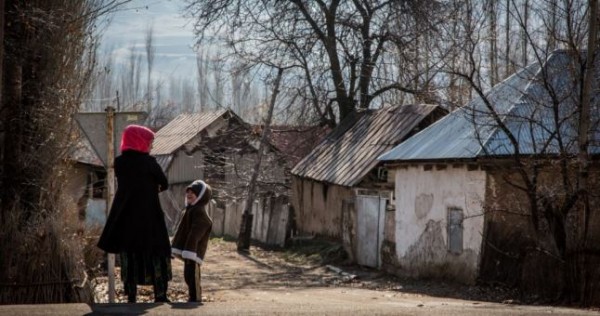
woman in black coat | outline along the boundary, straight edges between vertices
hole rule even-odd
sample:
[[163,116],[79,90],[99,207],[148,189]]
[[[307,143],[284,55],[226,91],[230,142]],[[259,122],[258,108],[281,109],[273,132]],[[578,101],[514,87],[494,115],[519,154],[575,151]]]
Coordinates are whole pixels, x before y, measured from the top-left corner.
[[120,254],[121,264],[121,276],[128,298],[128,302],[135,302],[137,285],[154,285],[155,302],[161,302],[168,301],[166,294],[168,283],[172,276],[170,261],[171,254],[169,238],[158,194],[168,188],[167,178],[158,164],[155,158],[149,155],[154,137],[154,133],[146,127],[135,125],[128,125],[124,131],[121,142],[121,155],[115,159],[115,173],[117,180],[117,191],[105,226],[97,246],[107,252]]

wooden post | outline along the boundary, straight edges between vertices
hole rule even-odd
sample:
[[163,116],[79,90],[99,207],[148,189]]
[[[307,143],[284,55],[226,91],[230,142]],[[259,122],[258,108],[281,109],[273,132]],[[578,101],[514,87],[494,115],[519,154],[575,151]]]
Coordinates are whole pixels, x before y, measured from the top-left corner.
[[[107,131],[106,129],[107,137],[107,173],[106,182],[107,194],[106,213],[108,219],[108,214],[113,201],[115,191],[114,187],[115,183],[114,164],[114,115],[115,109],[109,105],[106,109],[107,115]],[[115,255],[110,253],[108,255],[108,281],[109,279],[108,287],[109,303],[115,303],[115,278],[114,274],[115,266]]]

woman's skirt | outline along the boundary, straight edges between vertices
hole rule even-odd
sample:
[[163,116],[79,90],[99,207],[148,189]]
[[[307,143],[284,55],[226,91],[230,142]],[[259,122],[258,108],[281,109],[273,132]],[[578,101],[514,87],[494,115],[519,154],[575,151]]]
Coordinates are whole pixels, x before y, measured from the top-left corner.
[[140,285],[154,285],[158,283],[165,283],[171,280],[172,278],[171,262],[170,257],[166,257],[153,255],[127,252],[120,253],[121,267],[121,280],[125,283],[134,283]]

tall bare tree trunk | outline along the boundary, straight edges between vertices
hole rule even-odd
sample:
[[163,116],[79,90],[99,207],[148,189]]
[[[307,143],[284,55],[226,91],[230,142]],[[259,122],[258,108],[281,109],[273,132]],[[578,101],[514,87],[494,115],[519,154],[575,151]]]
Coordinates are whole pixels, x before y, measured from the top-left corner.
[[225,104],[224,87],[224,81],[225,79],[224,74],[225,64],[223,60],[221,55],[216,55],[212,60],[212,64],[213,68],[212,68],[214,83],[214,87],[212,95],[211,93],[213,104],[213,108],[217,109],[217,108],[221,107]]
[[578,191],[581,196],[583,203],[583,209],[579,247],[583,252],[580,256],[581,265],[579,266],[580,296],[584,305],[589,305],[591,297],[591,281],[587,276],[589,269],[585,252],[588,246],[588,236],[590,212],[589,193],[588,187],[589,167],[590,162],[588,152],[589,140],[590,117],[592,89],[592,82],[596,73],[595,64],[597,42],[598,30],[598,4],[597,0],[589,0],[589,25],[588,44],[584,78],[579,122],[578,138],[579,148],[578,160],[579,168],[579,184]]
[[549,51],[553,51],[557,48],[556,44],[557,32],[557,23],[558,5],[557,0],[550,0],[548,4],[550,7],[550,18],[547,37],[547,46]]
[[506,0],[505,25],[505,57],[504,55],[505,69],[504,78],[506,78],[512,73],[510,65],[510,6],[511,0]]
[[526,67],[528,63],[528,49],[527,51],[529,41],[528,37],[529,11],[529,0],[525,0],[523,4],[523,18],[521,30],[521,44],[522,48],[521,53],[522,53],[521,58],[521,66]]
[[245,208],[243,213],[241,225],[237,243],[237,247],[238,251],[248,251],[250,246],[252,223],[253,216],[252,211],[252,206],[255,198],[256,184],[260,170],[263,153],[270,131],[270,126],[275,105],[277,96],[280,93],[279,88],[283,74],[285,68],[278,68],[277,76],[275,80],[273,93],[271,99],[268,113],[266,119],[259,146],[252,176],[249,182]]
[[488,41],[489,39],[489,50],[490,82],[490,86],[494,86],[498,82],[497,55],[497,33],[496,4],[496,0],[488,0],[487,6],[487,10],[489,22]]
[[152,78],[151,78],[153,66],[154,65],[155,49],[153,45],[153,27],[150,27],[147,31],[145,39],[145,44],[147,64],[147,78],[146,101],[146,109],[148,114],[150,115],[152,108]]
[[200,113],[204,108],[207,108],[208,100],[208,91],[209,93],[208,84],[208,77],[209,63],[208,65],[209,57],[207,52],[205,56],[205,54],[202,50],[196,51],[196,62],[197,88],[199,108]]

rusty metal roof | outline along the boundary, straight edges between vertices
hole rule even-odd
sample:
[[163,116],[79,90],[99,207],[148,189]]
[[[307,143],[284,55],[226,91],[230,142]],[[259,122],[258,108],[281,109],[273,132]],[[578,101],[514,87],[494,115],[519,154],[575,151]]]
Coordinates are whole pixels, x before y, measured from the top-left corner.
[[155,156],[164,155],[170,155],[189,141],[195,136],[214,122],[220,117],[229,111],[225,109],[215,111],[187,114],[182,114],[176,117],[156,133],[151,154]]
[[293,168],[292,173],[297,176],[344,186],[353,186],[357,184],[378,164],[377,157],[397,145],[426,118],[435,110],[445,111],[436,105],[407,105],[401,106],[386,107],[378,110],[366,110],[355,114],[341,122],[309,155],[305,157]]
[[[532,64],[496,85],[485,96],[494,110],[490,110],[482,98],[477,97],[464,107],[453,112],[379,157],[380,161],[423,161],[445,159],[475,159],[481,157],[512,155],[515,151],[506,132],[495,122],[494,115],[498,117],[517,140],[520,154],[556,154],[560,152],[576,152],[577,148],[578,103],[580,87],[578,78],[580,66],[576,64],[577,57],[567,51],[558,50],[552,53],[545,62]],[[600,146],[593,140],[600,135],[598,127],[600,115],[599,80],[593,82],[591,143],[589,149],[591,154],[600,153]],[[556,107],[552,107],[553,99],[549,93],[555,94],[554,99],[561,103]],[[595,78],[599,78],[600,65],[597,65]]]

